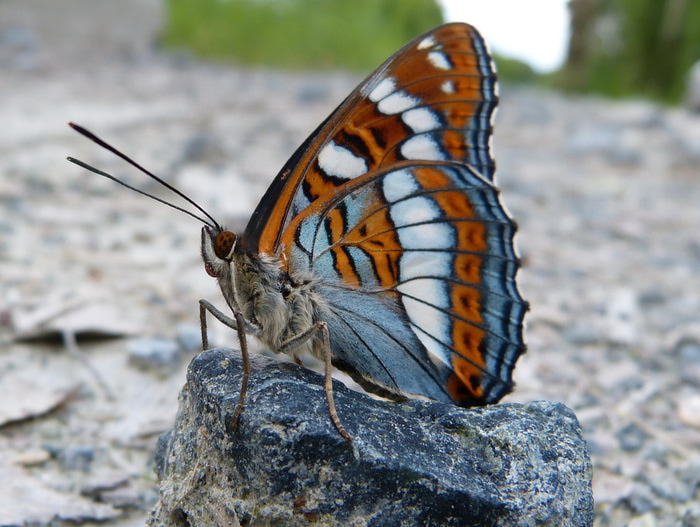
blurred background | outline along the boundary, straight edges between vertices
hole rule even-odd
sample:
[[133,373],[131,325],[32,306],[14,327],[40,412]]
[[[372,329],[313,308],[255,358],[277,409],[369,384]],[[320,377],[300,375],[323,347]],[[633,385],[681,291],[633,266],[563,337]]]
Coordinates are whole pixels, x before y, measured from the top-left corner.
[[366,73],[413,36],[446,21],[468,20],[480,29],[492,46],[504,80],[527,81],[584,93],[597,93],[615,97],[644,96],[671,103],[680,102],[687,90],[691,68],[700,55],[700,4],[687,0],[654,1],[650,0],[543,0],[529,4],[513,0],[404,0],[359,0],[351,4],[328,0],[202,0],[195,3],[184,0],[130,0],[117,6],[101,1],[89,3],[73,0],[63,0],[50,6],[15,0],[7,0],[2,3],[2,61],[7,64],[32,70],[58,54],[78,58],[103,53],[136,55],[149,45],[207,60],[231,64],[322,70],[336,67]]
[[468,20],[479,28],[491,44],[504,80],[536,82],[549,86],[616,97],[645,96],[672,103],[678,103],[685,93],[691,68],[700,55],[700,6],[696,1],[676,0],[666,2],[622,0],[546,0],[526,3],[515,0],[474,1],[454,0],[366,1],[350,4],[325,1],[245,2],[211,0],[195,4],[183,0],[170,2],[167,26],[163,41],[166,46],[185,48],[202,57],[252,64],[310,68],[339,67],[365,71],[372,68],[411,37],[444,21]]
[[[692,0],[442,0],[197,0],[0,0],[0,394],[0,525],[142,525],[158,496],[152,458],[158,436],[172,425],[188,362],[199,348],[198,298],[206,298],[221,306],[220,293],[201,265],[198,222],[70,165],[64,157],[75,156],[165,199],[174,197],[66,126],[69,120],[84,125],[184,191],[229,228],[240,231],[277,171],[301,142],[366,75],[411,38],[445,21],[469,21],[482,32],[496,58],[502,90],[493,142],[503,200],[520,226],[517,241],[523,260],[519,283],[532,308],[526,325],[529,350],[516,367],[517,390],[505,401],[558,400],[575,409],[592,452],[597,526],[700,526],[700,65],[700,3]],[[238,347],[235,334],[211,321],[212,338],[218,345]]]

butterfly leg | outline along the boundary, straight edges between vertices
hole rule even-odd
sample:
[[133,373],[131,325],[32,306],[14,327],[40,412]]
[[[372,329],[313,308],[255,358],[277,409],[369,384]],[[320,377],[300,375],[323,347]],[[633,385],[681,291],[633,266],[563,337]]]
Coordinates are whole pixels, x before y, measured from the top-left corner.
[[207,332],[206,311],[210,313],[219,321],[224,325],[234,330],[238,331],[239,327],[237,321],[223,313],[210,302],[201,298],[199,301],[200,307],[200,323],[202,343],[202,351],[209,349]]
[[242,313],[236,311],[233,318],[224,314],[208,301],[200,299],[200,322],[202,334],[202,341],[204,350],[208,349],[208,342],[206,328],[206,311],[210,312],[216,319],[226,326],[237,331],[241,350],[243,371],[239,399],[231,419],[231,426],[235,428],[238,424],[238,420],[242,412],[247,391],[248,382],[251,370],[247,345],[246,332],[246,321]]
[[331,373],[332,367],[330,341],[328,329],[326,324],[322,322],[321,328],[324,344],[324,358],[325,372],[324,387],[329,407],[329,412],[331,420],[342,437],[348,442],[352,442],[353,439],[345,429],[340,420],[335,407],[332,385],[332,378]]
[[330,339],[327,325],[324,321],[319,321],[310,328],[284,342],[280,347],[280,351],[285,352],[298,346],[306,341],[320,330],[323,343],[324,365],[324,388],[329,409],[329,414],[332,422],[339,433],[347,442],[352,442],[353,438],[346,430],[342,424],[338,415],[335,405],[332,386],[332,377],[331,375],[332,369]]

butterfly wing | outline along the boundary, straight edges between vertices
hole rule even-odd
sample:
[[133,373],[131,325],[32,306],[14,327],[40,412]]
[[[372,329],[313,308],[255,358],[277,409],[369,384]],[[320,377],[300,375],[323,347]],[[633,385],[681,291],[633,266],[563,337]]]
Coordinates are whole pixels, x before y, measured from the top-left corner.
[[467,165],[453,162],[404,161],[353,179],[322,200],[317,200],[291,222],[288,257],[298,266],[311,268],[321,296],[327,303],[323,317],[330,326],[334,361],[368,389],[384,395],[421,396],[467,405],[495,402],[512,388],[511,371],[523,348],[521,325],[526,308],[513,281],[519,264],[511,243],[516,227],[501,205],[496,187]]
[[495,166],[489,150],[492,116],[497,102],[495,74],[485,44],[476,30],[465,24],[448,24],[413,40],[368,77],[300,147],[276,178],[256,210],[240,242],[242,250],[284,255],[289,274],[312,274],[323,308],[322,318],[329,324],[334,364],[352,374],[367,390],[390,396],[422,396],[465,405],[493,403],[510,390],[513,365],[524,349],[521,324],[527,307],[514,284],[518,263],[513,247],[514,224],[503,209],[492,181]]
[[495,71],[484,41],[476,30],[467,24],[457,23],[441,26],[413,40],[393,55],[357,87],[296,151],[277,176],[260,202],[239,242],[243,250],[260,253],[276,254],[279,250],[282,236],[290,221],[315,200],[347,181],[370,171],[403,159],[442,160],[457,160],[468,164],[489,180],[493,179],[494,165],[489,148],[493,115],[497,102],[497,88]]

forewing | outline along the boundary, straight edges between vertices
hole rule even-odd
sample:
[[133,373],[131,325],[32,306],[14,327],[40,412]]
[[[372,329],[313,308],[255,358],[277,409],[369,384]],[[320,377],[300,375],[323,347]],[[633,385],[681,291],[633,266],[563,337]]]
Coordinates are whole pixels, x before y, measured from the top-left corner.
[[403,161],[358,177],[337,188],[337,194],[314,202],[293,220],[283,239],[291,272],[310,269],[327,306],[334,356],[341,367],[364,380],[363,386],[398,395],[420,395],[469,405],[491,403],[501,398],[512,387],[511,370],[523,350],[522,323],[527,308],[514,283],[519,263],[513,247],[515,225],[501,205],[495,186],[467,165],[453,162]]
[[489,181],[493,178],[494,164],[489,151],[493,115],[497,102],[495,71],[483,40],[474,27],[461,23],[443,25],[413,40],[396,53],[359,85],[333,113],[302,145],[279,173],[256,209],[240,242],[241,249],[254,252],[276,254],[279,250],[282,236],[292,219],[316,200],[323,199],[348,181],[403,160],[459,161],[468,164]]

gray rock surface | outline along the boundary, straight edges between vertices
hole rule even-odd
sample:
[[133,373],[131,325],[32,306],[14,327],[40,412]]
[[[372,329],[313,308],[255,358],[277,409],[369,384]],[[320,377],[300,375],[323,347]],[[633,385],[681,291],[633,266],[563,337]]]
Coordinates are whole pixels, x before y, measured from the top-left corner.
[[237,520],[248,525],[372,525],[472,525],[477,526],[540,525],[579,526],[592,525],[591,465],[578,422],[572,412],[560,403],[503,404],[468,410],[440,403],[411,401],[401,404],[379,401],[335,383],[334,390],[340,418],[355,440],[350,445],[341,438],[329,420],[321,375],[296,365],[258,356],[253,358],[249,392],[238,428],[230,428],[231,415],[237,401],[241,379],[240,355],[232,350],[219,348],[203,352],[191,362],[175,427],[160,438],[156,461],[162,493],[150,525],[223,525]]

